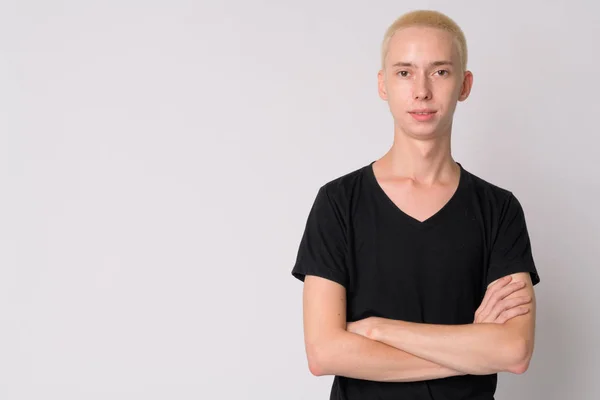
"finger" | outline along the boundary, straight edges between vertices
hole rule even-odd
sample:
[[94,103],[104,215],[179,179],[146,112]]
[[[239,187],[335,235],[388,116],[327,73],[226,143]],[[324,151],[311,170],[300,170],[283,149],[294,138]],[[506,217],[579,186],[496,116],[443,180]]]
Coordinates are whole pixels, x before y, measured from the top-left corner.
[[495,292],[505,286],[512,280],[512,276],[508,275],[499,280],[494,283],[489,287],[487,289],[481,304],[478,309],[482,311],[486,308],[491,297]]
[[523,282],[514,282],[507,285],[500,287],[495,290],[490,291],[489,299],[484,307],[481,312],[485,320],[488,320],[488,316],[497,303],[510,294],[523,287]]
[[487,290],[481,305],[476,312],[477,314],[478,320],[489,320],[488,315],[496,304],[496,303],[516,290],[520,289],[520,285],[514,282],[510,283],[512,279],[512,275],[508,275],[494,282]]
[[505,286],[512,280],[512,276],[508,275],[496,281],[489,286],[486,290],[486,292],[482,301],[480,308],[484,308],[493,293],[494,293],[501,288]]
[[526,314],[530,311],[529,307],[525,306],[520,306],[522,307],[517,307],[507,310],[501,314],[497,320],[498,323],[504,323],[509,320],[518,316]]
[[503,299],[502,301],[498,302],[497,306],[495,308],[499,310],[500,310],[499,313],[514,307],[526,304],[530,302],[532,297],[528,296],[519,296],[521,297],[509,298]]
[[496,293],[499,299],[502,299],[519,290],[520,290],[525,287],[526,283],[522,281],[518,281],[512,283],[501,289]]
[[490,313],[486,319],[493,321],[497,319],[500,314],[508,310],[516,307],[522,305],[526,304],[531,301],[530,296],[520,296],[522,297],[517,297],[509,299],[505,299],[497,303],[493,308]]
[[525,286],[525,282],[519,281],[521,282],[514,282],[494,292],[491,296],[486,306],[486,309],[482,311],[484,315],[488,315],[491,311],[494,306],[500,301],[509,295],[521,289]]

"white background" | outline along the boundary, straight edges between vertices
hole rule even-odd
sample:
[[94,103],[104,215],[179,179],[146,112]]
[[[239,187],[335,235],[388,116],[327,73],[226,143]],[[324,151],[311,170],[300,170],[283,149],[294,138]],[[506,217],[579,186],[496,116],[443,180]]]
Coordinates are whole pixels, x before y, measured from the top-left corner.
[[351,1],[0,1],[0,400],[51,399],[328,399],[332,377],[314,377],[309,373],[304,352],[301,309],[302,284],[290,274],[310,206],[320,185],[377,159],[392,145],[392,119],[385,102],[377,97],[376,75],[383,32],[401,13],[420,8],[438,9],[456,20],[467,35],[474,85],[471,97],[457,107],[453,135],[453,157],[471,172],[516,194],[524,207],[540,277],[536,350],[529,371],[521,376],[500,374],[497,399],[600,399],[600,326],[598,322],[600,238],[598,140],[600,10],[594,1],[411,1]]

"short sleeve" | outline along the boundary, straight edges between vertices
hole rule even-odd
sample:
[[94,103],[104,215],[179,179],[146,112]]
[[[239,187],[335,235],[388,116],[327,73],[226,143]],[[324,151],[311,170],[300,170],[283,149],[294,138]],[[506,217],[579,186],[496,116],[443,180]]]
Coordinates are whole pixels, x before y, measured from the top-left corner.
[[520,203],[514,195],[510,193],[502,208],[495,238],[491,248],[490,259],[487,276],[487,285],[496,280],[507,275],[522,272],[530,272],[532,282],[534,286],[541,281],[532,255],[530,239],[527,228],[523,209]]
[[343,218],[343,212],[339,209],[339,205],[335,204],[327,193],[326,186],[322,186],[319,190],[310,210],[300,243],[295,264],[292,270],[292,275],[304,282],[305,275],[314,275],[334,281],[345,287],[348,285],[348,274],[346,262],[346,256],[347,242],[345,233],[346,227]]

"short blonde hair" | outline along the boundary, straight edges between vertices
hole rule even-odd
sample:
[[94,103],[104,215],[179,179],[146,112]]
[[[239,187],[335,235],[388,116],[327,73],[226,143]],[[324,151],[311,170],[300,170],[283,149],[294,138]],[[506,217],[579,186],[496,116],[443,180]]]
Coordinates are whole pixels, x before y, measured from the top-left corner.
[[467,62],[468,56],[466,39],[463,32],[456,22],[441,12],[430,10],[416,10],[405,14],[396,19],[387,30],[384,36],[381,49],[381,64],[382,70],[385,66],[385,60],[389,47],[389,43],[392,37],[399,29],[411,26],[421,26],[442,29],[453,34],[458,45],[458,49],[461,60],[463,71],[467,71]]

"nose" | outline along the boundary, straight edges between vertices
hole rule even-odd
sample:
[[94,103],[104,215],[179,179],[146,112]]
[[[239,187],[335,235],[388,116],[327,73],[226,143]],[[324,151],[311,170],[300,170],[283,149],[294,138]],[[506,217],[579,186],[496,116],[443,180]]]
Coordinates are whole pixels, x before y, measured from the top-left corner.
[[415,79],[413,96],[415,100],[430,100],[432,96],[431,90],[430,89],[428,80],[424,77],[420,76]]

